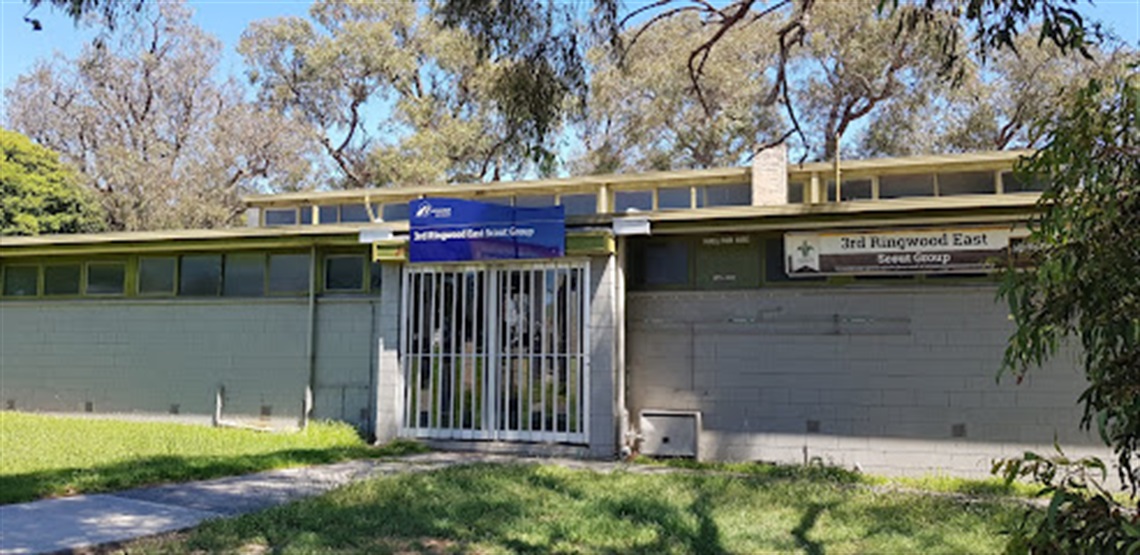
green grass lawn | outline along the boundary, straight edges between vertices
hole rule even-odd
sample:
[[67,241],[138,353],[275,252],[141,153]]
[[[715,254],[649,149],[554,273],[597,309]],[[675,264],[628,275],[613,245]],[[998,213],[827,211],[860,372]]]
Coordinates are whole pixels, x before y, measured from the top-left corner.
[[638,457],[636,462],[640,464],[692,470],[714,471],[770,478],[819,478],[900,489],[911,489],[929,492],[950,493],[976,497],[993,496],[1008,496],[1035,497],[1041,494],[1043,487],[1021,482],[1007,482],[1002,478],[996,476],[984,479],[966,478],[938,475],[929,475],[917,477],[887,477],[857,473],[842,468],[819,465],[781,465],[751,462],[698,462],[687,459],[654,459],[647,457]]
[[56,417],[15,412],[0,412],[0,505],[48,497],[116,490],[150,484],[196,480],[248,473],[262,470],[399,454],[416,448],[415,444],[402,443],[380,450],[369,446],[346,424],[315,423],[300,433],[271,433],[190,425]]
[[991,553],[1002,551],[1002,533],[1024,515],[1024,506],[997,498],[968,502],[944,496],[879,492],[836,475],[732,475],[710,472],[645,475],[621,471],[610,475],[538,465],[493,466],[481,465],[427,473],[386,477],[358,483],[321,496],[231,520],[210,521],[191,532],[130,544],[129,553],[240,552],[258,553],[267,550],[277,553],[354,552],[688,553]]

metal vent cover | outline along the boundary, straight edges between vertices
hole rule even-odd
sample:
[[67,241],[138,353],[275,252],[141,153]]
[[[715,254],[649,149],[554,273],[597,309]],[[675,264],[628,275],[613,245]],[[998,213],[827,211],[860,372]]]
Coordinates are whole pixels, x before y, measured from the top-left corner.
[[648,409],[640,411],[640,432],[641,438],[640,453],[650,456],[697,458],[701,425],[701,412],[695,411],[659,410]]

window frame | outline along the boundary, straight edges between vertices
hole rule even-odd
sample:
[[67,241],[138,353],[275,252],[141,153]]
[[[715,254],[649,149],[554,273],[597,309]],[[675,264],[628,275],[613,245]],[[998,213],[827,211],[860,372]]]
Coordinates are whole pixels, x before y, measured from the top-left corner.
[[[697,291],[694,267],[695,253],[692,236],[683,235],[681,236],[663,236],[655,237],[651,236],[639,239],[635,252],[631,252],[631,262],[634,266],[627,275],[627,284],[631,291]],[[646,261],[646,251],[651,247],[670,244],[670,242],[683,247],[685,252],[685,268],[686,280],[682,283],[670,283],[660,284],[647,282]]]
[[[79,298],[84,296],[84,281],[85,265],[83,261],[71,259],[63,259],[55,261],[45,261],[41,262],[39,296],[47,298],[59,299],[62,298]],[[67,267],[73,266],[78,269],[76,280],[76,287],[75,292],[57,293],[48,293],[48,271],[49,267]]]
[[[222,253],[220,297],[229,298],[258,298],[265,297],[268,289],[268,253],[260,250],[250,251],[236,250]],[[252,294],[245,293],[241,294],[232,294],[227,292],[227,280],[230,275],[230,260],[234,257],[256,257],[260,258],[260,265],[261,281],[259,292]]]
[[[561,193],[557,195],[557,204],[564,207],[566,216],[587,216],[597,214],[597,208],[598,192],[590,193]],[[584,211],[578,211],[579,203],[588,204],[590,209]],[[569,206],[564,201],[568,199],[570,200]],[[589,198],[588,202],[585,197]]]
[[[611,192],[611,212],[615,214],[622,214],[644,212],[651,212],[656,210],[656,190],[653,188],[636,188],[634,189],[619,189]],[[648,195],[648,207],[642,208],[637,206],[635,200],[640,200],[641,195]],[[627,204],[632,204],[623,209],[619,209],[618,205],[620,196],[625,196]]]
[[[33,299],[43,297],[43,264],[38,262],[26,262],[18,263],[4,264],[0,276],[0,297],[16,300],[23,299]],[[7,293],[9,270],[13,267],[29,267],[35,269],[35,281],[34,292],[29,295],[11,295]]]
[[[224,257],[225,253],[221,252],[211,252],[209,253],[201,253],[178,255],[178,274],[179,280],[177,284],[176,295],[178,297],[196,298],[201,299],[222,297],[225,267]],[[186,258],[205,258],[207,257],[216,257],[218,261],[218,271],[216,283],[216,287],[213,293],[195,294],[188,294],[184,292],[184,285],[182,280],[185,276],[184,266]]]
[[[370,257],[363,253],[345,252],[331,252],[323,254],[321,258],[320,287],[321,293],[340,294],[354,294],[367,293],[370,280],[369,273]],[[355,289],[333,289],[329,288],[328,269],[328,264],[330,260],[339,258],[360,258],[362,267],[360,287]]]
[[[285,207],[277,208],[266,207],[261,210],[261,219],[262,227],[282,227],[300,225],[301,218],[298,207],[294,206],[295,207],[283,208]],[[288,223],[269,223],[270,213],[281,213],[283,214],[290,211],[293,212],[292,222]]]
[[[106,297],[124,297],[128,296],[128,287],[129,265],[126,260],[116,259],[94,259],[83,262],[82,279],[82,295],[99,298]],[[114,293],[94,293],[90,291],[90,273],[93,266],[119,266],[122,270],[122,280],[120,290]]]
[[[180,274],[180,255],[174,254],[169,255],[157,255],[139,256],[136,263],[135,295],[144,298],[154,298],[175,297],[179,296]],[[143,261],[150,259],[173,259],[173,266],[171,278],[172,285],[169,291],[163,292],[146,292],[142,291],[143,282],[142,277],[142,269]]]
[[[313,255],[308,251],[268,251],[264,253],[266,257],[265,262],[265,297],[286,298],[307,295],[310,288],[314,285],[313,266]],[[306,258],[305,273],[307,278],[306,283],[300,290],[280,291],[274,291],[271,289],[272,277],[272,258],[282,256],[302,256]]]

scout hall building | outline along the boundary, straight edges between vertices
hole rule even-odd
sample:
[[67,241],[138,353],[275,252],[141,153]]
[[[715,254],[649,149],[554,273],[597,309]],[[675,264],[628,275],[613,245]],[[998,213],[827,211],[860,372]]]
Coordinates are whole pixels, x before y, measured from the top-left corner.
[[1012,325],[996,294],[995,268],[1015,252],[1040,194],[1039,184],[1021,182],[1011,170],[1020,153],[1006,152],[851,161],[837,169],[826,163],[789,165],[782,150],[771,150],[746,167],[500,183],[291,193],[247,198],[246,228],[12,237],[0,240],[0,402],[6,410],[174,415],[256,426],[330,419],[350,422],[376,441],[413,437],[441,447],[610,458],[625,453],[795,463],[818,461],[884,473],[985,475],[992,459],[1059,442],[1078,454],[1106,454],[1094,437],[1079,430],[1078,396],[1085,383],[1075,352],[1063,352],[1020,384],[996,377]]

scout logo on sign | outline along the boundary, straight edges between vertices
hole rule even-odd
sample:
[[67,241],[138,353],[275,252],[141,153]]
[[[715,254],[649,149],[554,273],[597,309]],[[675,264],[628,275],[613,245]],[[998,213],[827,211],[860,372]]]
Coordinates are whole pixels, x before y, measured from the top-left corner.
[[430,198],[411,201],[409,256],[410,262],[443,262],[506,259],[552,258],[564,256],[565,234],[565,220],[563,207],[521,208],[449,198]]
[[818,236],[803,236],[798,238],[796,243],[788,242],[788,256],[790,260],[789,269],[791,273],[816,273],[820,272],[820,254]]
[[996,228],[907,229],[816,233],[789,233],[785,235],[785,250],[788,261],[786,271],[791,276],[816,273],[836,274],[951,273],[959,272],[980,273],[992,271],[998,263],[1007,259],[1011,238],[1025,233],[1007,227]]

